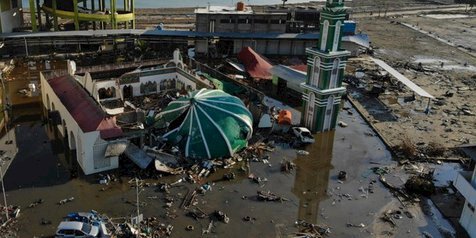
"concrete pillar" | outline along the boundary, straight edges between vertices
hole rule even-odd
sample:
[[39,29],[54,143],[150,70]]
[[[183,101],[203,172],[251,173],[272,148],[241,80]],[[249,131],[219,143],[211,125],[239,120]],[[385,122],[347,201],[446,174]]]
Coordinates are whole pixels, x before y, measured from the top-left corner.
[[36,14],[36,5],[34,1],[35,0],[29,0],[31,20],[32,30],[34,32],[38,31],[37,27]]
[[112,29],[116,29],[115,24],[115,9],[114,11],[115,6],[115,2],[114,0],[110,0],[110,4],[111,24]]
[[54,26],[54,30],[57,31],[59,30],[58,23],[58,18],[56,14],[57,6],[57,0],[52,0],[53,16],[54,24],[53,22]]
[[[129,6],[130,8],[129,4],[129,0],[123,0],[124,8],[122,9],[126,12],[129,11]],[[125,29],[129,29],[129,22],[127,21],[125,22],[124,23]]]
[[36,0],[37,17],[38,25],[41,30],[42,23],[41,10],[41,8],[39,0]]
[[[91,0],[91,10],[93,14],[95,11],[95,1],[97,0]],[[93,29],[96,30],[96,21],[93,21]]]
[[131,28],[134,29],[135,29],[135,0],[130,0],[130,10],[134,15],[134,17],[131,23]]
[[[2,26],[2,21],[0,16],[0,33],[3,33]],[[0,14],[2,12],[1,5],[0,3]]]
[[[78,0],[73,0],[74,16],[74,20],[75,30],[77,31],[79,30],[79,26],[78,11]],[[56,0],[52,0],[54,1]]]
[[[104,0],[98,0],[99,7],[98,5],[98,7],[99,11],[104,12]],[[100,29],[104,29],[104,22],[102,21],[98,23],[100,24],[99,27]]]

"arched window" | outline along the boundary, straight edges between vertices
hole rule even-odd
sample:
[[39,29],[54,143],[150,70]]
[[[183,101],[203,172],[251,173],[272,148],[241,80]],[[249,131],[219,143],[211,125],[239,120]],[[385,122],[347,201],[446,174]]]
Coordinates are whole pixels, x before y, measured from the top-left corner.
[[329,21],[327,20],[325,20],[323,24],[323,29],[321,29],[321,43],[320,47],[321,51],[325,51],[326,49],[327,39],[329,27]]
[[339,59],[335,59],[333,63],[332,71],[331,74],[331,78],[329,86],[330,89],[338,87],[337,86],[337,85],[339,69],[340,60]]
[[343,22],[339,21],[336,23],[334,35],[334,39],[333,44],[332,51],[337,51],[338,49],[339,44],[340,40],[340,34],[342,23]]
[[320,57],[315,57],[314,62],[313,69],[312,73],[311,82],[310,82],[312,86],[317,87],[318,87],[319,80],[320,74]]
[[325,116],[324,120],[323,131],[327,131],[331,129],[331,124],[333,120],[334,108],[334,96],[330,96],[328,99],[328,100],[325,111]]
[[315,94],[311,92],[309,94],[307,110],[306,117],[306,127],[307,127],[311,130],[313,130],[314,124],[314,117],[315,99]]

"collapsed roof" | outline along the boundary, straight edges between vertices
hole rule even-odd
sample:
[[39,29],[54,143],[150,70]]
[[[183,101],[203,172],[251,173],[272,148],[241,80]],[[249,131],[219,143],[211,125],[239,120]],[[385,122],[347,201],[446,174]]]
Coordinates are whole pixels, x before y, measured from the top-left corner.
[[235,152],[245,148],[252,134],[252,115],[239,98],[230,95],[220,90],[213,90],[201,89],[170,103],[164,111],[158,115],[159,120],[167,124],[170,131],[163,136],[173,145],[178,145],[183,154],[188,158],[201,159],[223,158],[233,156]]

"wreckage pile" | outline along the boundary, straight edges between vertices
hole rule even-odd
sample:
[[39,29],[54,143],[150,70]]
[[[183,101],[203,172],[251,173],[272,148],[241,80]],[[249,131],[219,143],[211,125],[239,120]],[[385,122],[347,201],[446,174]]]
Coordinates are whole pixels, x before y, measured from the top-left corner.
[[321,238],[331,233],[330,228],[328,226],[312,224],[301,220],[297,220],[299,221],[296,221],[296,226],[298,227],[299,231],[300,232],[296,232],[294,237],[297,238]]
[[[5,207],[0,205],[0,238],[7,237],[17,237],[18,228],[17,225],[17,219],[20,214],[20,208],[16,206],[8,206],[7,210]],[[5,212],[8,212],[8,216],[9,218],[7,221]]]

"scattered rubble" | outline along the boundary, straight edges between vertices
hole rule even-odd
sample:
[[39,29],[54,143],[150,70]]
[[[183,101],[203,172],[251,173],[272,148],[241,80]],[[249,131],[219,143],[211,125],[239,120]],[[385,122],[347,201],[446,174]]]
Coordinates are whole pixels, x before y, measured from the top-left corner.
[[296,167],[297,166],[293,163],[287,160],[283,160],[281,163],[281,172],[288,173],[292,172]]
[[321,238],[331,233],[331,228],[325,225],[319,225],[313,224],[300,220],[299,220],[295,223],[299,230],[299,232],[296,232],[294,237],[299,238],[309,237],[310,238]]
[[288,199],[277,195],[269,191],[257,191],[258,196],[258,200],[261,201],[274,201],[278,202],[289,201]]
[[414,175],[409,178],[405,184],[405,187],[407,191],[417,194],[419,194],[427,196],[434,194],[436,189],[433,180],[433,172],[429,172],[431,173],[425,174]]
[[337,177],[339,180],[344,181],[347,179],[347,172],[343,171],[339,171],[339,173]]
[[59,201],[58,204],[59,205],[61,205],[74,201],[75,198],[73,197],[69,197],[71,198],[66,198]]

